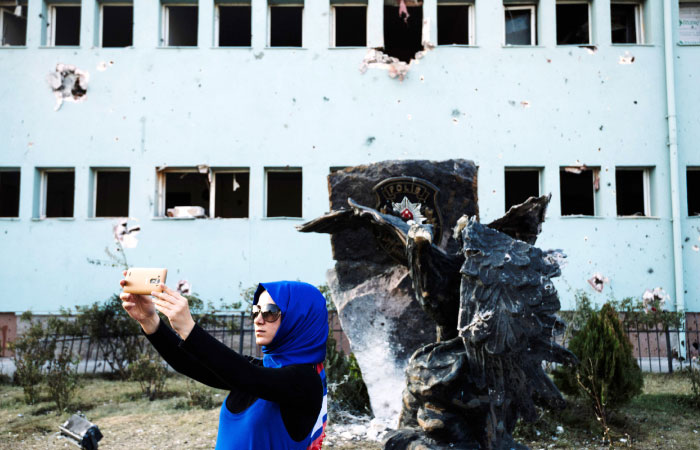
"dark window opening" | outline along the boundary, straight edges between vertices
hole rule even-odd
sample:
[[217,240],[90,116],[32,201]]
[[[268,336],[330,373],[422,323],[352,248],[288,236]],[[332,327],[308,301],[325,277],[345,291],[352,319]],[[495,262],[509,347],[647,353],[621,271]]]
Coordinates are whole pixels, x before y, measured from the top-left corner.
[[594,216],[594,189],[593,185],[594,181],[593,175],[593,170],[587,169],[578,174],[560,170],[561,215],[581,215]]
[[303,6],[272,6],[270,9],[270,47],[302,47],[302,20]]
[[469,45],[469,5],[438,5],[437,13],[438,31],[438,45],[449,45],[454,44]]
[[581,44],[590,44],[589,29],[589,8],[587,3],[576,4],[556,4],[556,13],[557,45]]
[[267,172],[267,217],[302,217],[302,172]]
[[335,47],[362,47],[366,46],[367,23],[367,6],[338,6],[334,8],[335,13]]
[[22,46],[26,45],[27,13],[27,6],[2,6],[0,10],[2,26],[1,46]]
[[408,7],[409,16],[406,22],[403,17],[399,17],[399,8],[394,6],[384,6],[384,53],[397,58],[400,60],[408,63],[414,58],[416,53],[423,50],[422,41],[422,6]]
[[69,172],[46,172],[46,208],[45,217],[73,217],[74,201],[74,189],[75,175],[72,171]]
[[95,217],[128,217],[130,180],[130,173],[125,171],[98,171],[96,174],[96,206]]
[[54,6],[53,29],[54,27],[54,46],[80,46],[80,26],[81,6]]
[[251,46],[251,6],[219,6],[219,28],[218,45],[221,47],[233,47],[240,46],[247,47]]
[[245,172],[239,172],[235,173],[216,173],[216,179],[215,202],[215,217],[230,218],[247,218],[249,215],[249,173]]
[[198,22],[198,6],[167,6],[167,46],[197,46]]
[[103,5],[102,10],[103,17],[102,32],[102,47],[127,47],[133,45],[133,6],[117,6]]
[[521,204],[531,197],[538,197],[540,189],[540,175],[538,170],[506,170],[505,175],[505,195],[506,211],[515,205]]
[[687,171],[686,186],[687,184],[688,216],[700,216],[700,169],[694,168],[692,169],[688,168]]
[[616,169],[616,192],[617,216],[645,216],[645,199],[644,176],[644,170]]
[[638,5],[632,4],[611,4],[611,21],[612,43],[637,43],[637,11]]
[[166,182],[165,205],[166,210],[179,206],[199,206],[204,208],[206,216],[209,216],[210,188],[208,180],[208,175],[195,172],[168,172],[166,175]]
[[19,217],[20,184],[20,171],[0,171],[0,217]]
[[533,42],[533,22],[534,8],[529,7],[525,8],[505,8],[505,28],[506,32],[505,45],[536,45],[536,42]]

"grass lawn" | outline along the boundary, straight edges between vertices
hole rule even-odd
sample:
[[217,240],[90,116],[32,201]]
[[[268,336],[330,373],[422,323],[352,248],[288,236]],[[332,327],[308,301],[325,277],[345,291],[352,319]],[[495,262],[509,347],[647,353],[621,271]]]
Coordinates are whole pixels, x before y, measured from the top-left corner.
[[[164,397],[153,401],[142,398],[138,383],[111,381],[99,378],[86,378],[76,397],[77,401],[68,412],[57,414],[53,409],[53,404],[46,398],[36,405],[24,405],[22,388],[0,384],[0,448],[15,449],[34,449],[75,448],[63,438],[58,438],[58,427],[76,410],[82,411],[90,421],[96,423],[105,436],[100,443],[100,449],[110,449],[213,448],[216,440],[219,408],[227,393],[199,385],[198,389],[212,396],[215,406],[206,409],[186,406],[188,383],[184,377],[177,375],[168,378]],[[646,374],[644,393],[614,415],[611,421],[614,446],[642,449],[700,449],[700,411],[689,406],[690,382],[681,375]],[[533,449],[546,448],[597,448],[601,446],[600,432],[595,420],[590,418],[584,405],[573,402],[564,412],[544,414],[538,422],[519,426],[516,432],[517,439]],[[332,449],[381,449],[381,444],[374,442],[348,441],[335,441]]]

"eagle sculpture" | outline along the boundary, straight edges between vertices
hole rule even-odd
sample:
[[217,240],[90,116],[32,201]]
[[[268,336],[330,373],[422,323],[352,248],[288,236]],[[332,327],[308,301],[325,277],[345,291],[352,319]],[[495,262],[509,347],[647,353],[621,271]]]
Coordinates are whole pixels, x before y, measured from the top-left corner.
[[399,429],[389,435],[384,449],[497,449],[528,448],[513,441],[512,433],[518,419],[536,420],[536,406],[563,407],[564,400],[543,369],[542,361],[567,364],[576,362],[574,355],[554,342],[553,337],[563,330],[563,324],[555,314],[561,306],[551,278],[560,275],[559,261],[561,252],[543,251],[533,245],[539,233],[551,195],[533,198],[508,210],[505,216],[487,225],[481,224],[476,217],[463,216],[454,227],[454,238],[460,242],[460,251],[452,255],[433,244],[433,226],[413,222],[360,205],[348,198],[348,208],[334,211],[298,227],[301,232],[337,233],[349,229],[366,228],[398,242],[406,251],[400,262],[409,269],[417,301],[437,325],[437,342],[418,348],[409,360]]

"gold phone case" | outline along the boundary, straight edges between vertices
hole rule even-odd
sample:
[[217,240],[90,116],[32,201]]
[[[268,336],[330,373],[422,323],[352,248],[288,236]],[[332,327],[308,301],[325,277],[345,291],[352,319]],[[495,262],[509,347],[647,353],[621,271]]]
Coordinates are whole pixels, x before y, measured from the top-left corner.
[[159,287],[160,283],[165,284],[167,275],[167,269],[163,268],[129,268],[125,277],[126,283],[123,288],[123,292],[134,294],[149,295],[153,291],[162,292],[162,288]]

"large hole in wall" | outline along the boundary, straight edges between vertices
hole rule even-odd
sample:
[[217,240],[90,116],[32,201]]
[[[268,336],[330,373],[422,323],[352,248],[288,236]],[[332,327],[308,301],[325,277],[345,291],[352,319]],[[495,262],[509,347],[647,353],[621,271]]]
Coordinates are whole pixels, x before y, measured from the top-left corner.
[[589,169],[581,170],[577,173],[570,172],[565,169],[560,169],[560,176],[561,215],[582,215],[593,216],[595,211],[594,206],[594,175],[593,170]]
[[302,47],[302,22],[303,6],[270,6],[270,41],[269,45],[272,47]]
[[19,217],[20,186],[20,170],[13,170],[11,171],[0,171],[0,217]]
[[208,180],[208,175],[196,172],[169,172],[165,174],[166,178],[165,195],[165,206],[166,210],[180,206],[201,206],[205,211],[205,215],[209,216],[210,188]]
[[119,5],[115,6],[111,5],[102,5],[102,47],[127,47],[133,45],[133,6]]
[[590,44],[589,23],[589,7],[588,3],[561,3],[556,5],[556,18],[557,40],[557,45],[586,44]]
[[223,47],[235,47],[240,46],[247,47],[251,46],[251,6],[247,5],[235,6],[228,6],[220,5],[218,8],[218,46]]
[[399,7],[384,5],[384,53],[397,58],[400,60],[408,63],[413,59],[416,53],[423,50],[422,37],[422,29],[423,21],[422,6],[408,6],[407,9],[409,15],[407,19],[403,16],[399,16]]
[[540,171],[536,169],[506,169],[505,174],[505,209],[507,212],[510,207],[523,203],[530,197],[538,197],[540,194]]
[[215,185],[215,217],[230,218],[244,218],[249,216],[249,172],[221,173],[217,172],[215,176],[216,180]]
[[128,217],[130,175],[129,171],[103,171],[96,171],[95,210],[95,217]]
[[51,171],[46,173],[46,194],[45,217],[73,217],[74,203],[74,199],[75,175],[73,171]]
[[267,171],[267,217],[302,217],[302,171]]
[[166,6],[167,36],[166,46],[197,46],[198,22],[198,6]]
[[367,7],[363,5],[361,6],[337,6],[333,8],[334,20],[334,43],[335,47],[362,47],[366,46],[367,25]]
[[5,46],[22,46],[26,45],[27,15],[27,6],[0,6],[0,23],[2,24],[0,45]]
[[80,30],[81,6],[62,6],[54,5],[52,17],[53,22],[52,26],[53,30],[53,46],[80,46]]

